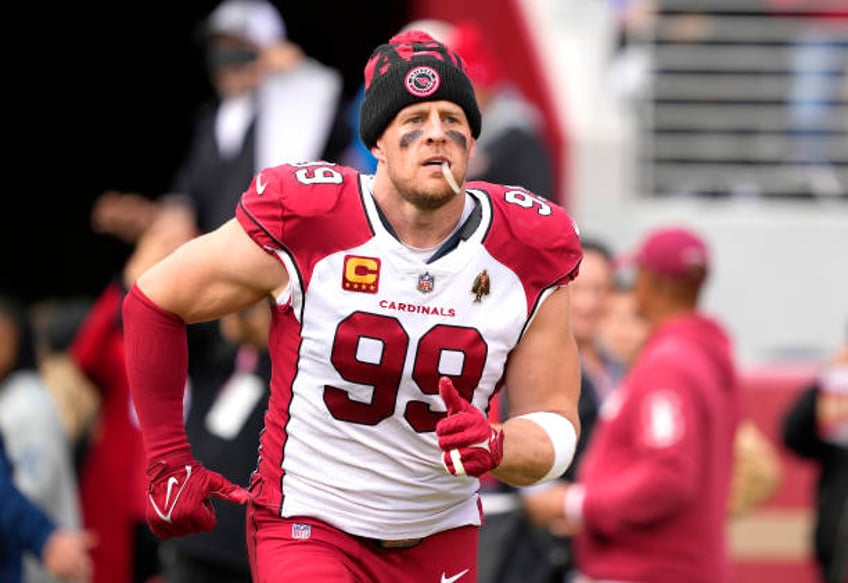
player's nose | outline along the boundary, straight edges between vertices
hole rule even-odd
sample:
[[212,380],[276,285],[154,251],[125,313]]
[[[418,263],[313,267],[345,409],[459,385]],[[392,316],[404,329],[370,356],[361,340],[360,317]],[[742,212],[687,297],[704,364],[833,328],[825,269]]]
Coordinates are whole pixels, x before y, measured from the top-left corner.
[[447,127],[444,122],[444,121],[437,111],[432,111],[428,117],[425,129],[425,135],[427,139],[437,141],[446,139],[447,133]]

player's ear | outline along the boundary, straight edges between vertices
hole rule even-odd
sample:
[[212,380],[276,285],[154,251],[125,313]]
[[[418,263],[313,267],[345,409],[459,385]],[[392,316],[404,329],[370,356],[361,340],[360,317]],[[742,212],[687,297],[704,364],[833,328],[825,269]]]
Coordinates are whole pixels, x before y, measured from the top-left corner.
[[378,163],[381,162],[386,163],[386,157],[383,153],[379,146],[374,146],[371,150],[371,154]]
[[371,153],[377,161],[385,163],[386,159],[385,160],[385,155],[382,146],[382,139],[378,139],[374,146],[371,147],[370,150]]

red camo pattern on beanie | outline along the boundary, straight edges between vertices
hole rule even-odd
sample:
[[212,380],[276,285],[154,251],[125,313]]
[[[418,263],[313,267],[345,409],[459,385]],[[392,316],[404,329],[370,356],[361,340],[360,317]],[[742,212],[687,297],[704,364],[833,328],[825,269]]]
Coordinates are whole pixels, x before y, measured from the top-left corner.
[[401,109],[418,102],[444,100],[450,101],[462,107],[468,120],[474,138],[479,137],[481,126],[481,116],[472,85],[463,62],[458,54],[421,30],[409,30],[394,36],[387,43],[376,48],[369,59],[364,70],[365,96],[360,109],[360,136],[367,147],[372,147],[388,125]]

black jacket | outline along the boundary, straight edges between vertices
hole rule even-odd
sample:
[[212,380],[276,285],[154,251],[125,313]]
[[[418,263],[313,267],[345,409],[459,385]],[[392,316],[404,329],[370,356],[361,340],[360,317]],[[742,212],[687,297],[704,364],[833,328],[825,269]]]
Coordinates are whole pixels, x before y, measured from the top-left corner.
[[800,457],[815,461],[819,471],[816,493],[816,523],[814,531],[814,547],[816,559],[821,573],[821,581],[829,583],[844,583],[848,577],[848,448],[839,446],[821,439],[816,430],[816,399],[818,392],[818,385],[814,383],[803,390],[787,411],[783,420],[783,442],[788,449]]

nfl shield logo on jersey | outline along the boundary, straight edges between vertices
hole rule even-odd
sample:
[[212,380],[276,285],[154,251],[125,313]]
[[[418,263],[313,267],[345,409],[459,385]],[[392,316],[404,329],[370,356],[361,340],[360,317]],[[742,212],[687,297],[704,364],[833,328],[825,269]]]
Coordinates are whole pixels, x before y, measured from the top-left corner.
[[432,291],[434,286],[434,278],[428,271],[423,274],[419,275],[418,280],[418,290],[423,293],[428,293]]
[[298,539],[303,540],[311,538],[311,527],[309,524],[297,523],[292,524],[292,539]]

